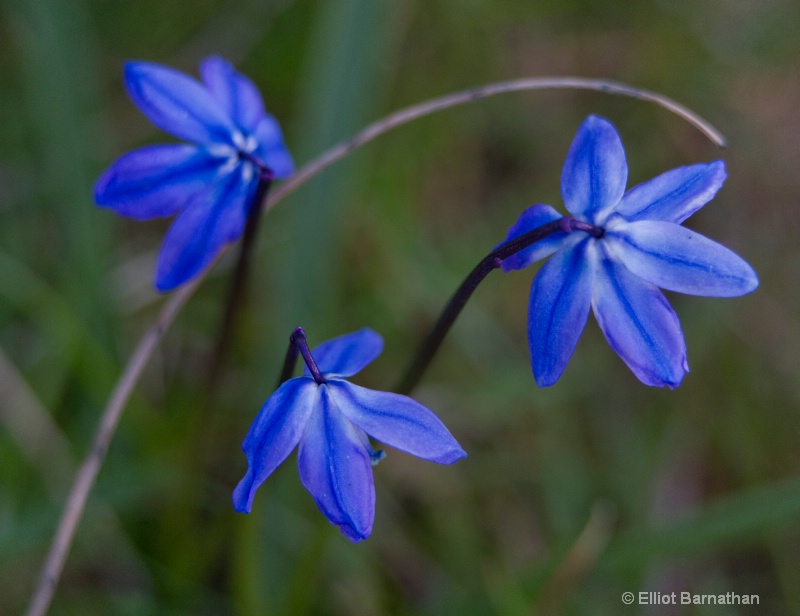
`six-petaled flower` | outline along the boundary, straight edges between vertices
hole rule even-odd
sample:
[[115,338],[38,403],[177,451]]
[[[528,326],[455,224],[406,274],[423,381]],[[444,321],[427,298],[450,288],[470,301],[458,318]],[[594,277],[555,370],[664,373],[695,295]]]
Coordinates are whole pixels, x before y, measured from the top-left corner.
[[131,99],[156,126],[177,137],[194,143],[150,146],[123,155],[98,180],[95,190],[96,202],[123,215],[141,220],[177,215],[162,246],[157,265],[156,287],[165,292],[188,281],[206,268],[224,245],[236,240],[241,236],[259,182],[288,177],[293,171],[293,162],[284,144],[281,130],[276,120],[266,112],[260,94],[252,82],[220,57],[210,57],[201,63],[202,83],[185,74],[167,67],[147,62],[129,62],[125,69],[125,83]]
[[298,464],[301,481],[314,498],[321,512],[352,541],[357,542],[370,536],[373,524],[375,501],[372,466],[383,454],[372,450],[368,435],[386,444],[421,458],[443,464],[452,464],[467,455],[440,420],[426,407],[406,396],[367,389],[348,382],[345,378],[357,373],[379,355],[383,346],[382,338],[375,331],[367,328],[327,341],[309,353],[302,330],[297,330],[291,341],[304,345],[305,375],[285,381],[266,402],[250,428],[242,447],[248,461],[248,471],[234,491],[233,501],[236,511],[249,513],[256,490],[298,445]]
[[503,261],[504,271],[524,268],[552,254],[533,280],[529,303],[528,333],[532,366],[537,385],[548,386],[556,382],[567,365],[587,320],[590,305],[608,342],[643,384],[676,387],[688,370],[684,337],[677,317],[659,288],[700,296],[729,297],[750,293],[759,285],[754,269],[727,248],[681,226],[682,222],[713,198],[727,176],[722,161],[676,168],[625,192],[628,170],[623,145],[614,127],[604,119],[592,115],[583,122],[571,146],[562,172],[561,191],[565,206],[573,217],[563,217],[549,205],[535,205],[526,210],[509,230],[507,241],[551,221],[562,219],[562,230]]

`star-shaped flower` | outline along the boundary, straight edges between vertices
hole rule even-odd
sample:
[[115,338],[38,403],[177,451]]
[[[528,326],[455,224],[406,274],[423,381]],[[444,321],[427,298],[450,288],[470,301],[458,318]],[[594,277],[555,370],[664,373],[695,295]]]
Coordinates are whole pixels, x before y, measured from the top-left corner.
[[571,146],[562,172],[561,191],[567,210],[574,216],[564,218],[549,205],[535,205],[526,210],[509,230],[507,241],[548,222],[562,219],[562,230],[503,261],[503,270],[521,269],[552,254],[532,283],[529,308],[528,334],[533,371],[538,386],[553,385],[565,369],[587,320],[590,305],[608,342],[643,384],[677,387],[688,370],[684,337],[677,317],[658,287],[691,295],[729,297],[751,293],[759,284],[754,270],[735,253],[703,236],[682,227],[681,223],[713,198],[727,176],[722,161],[676,168],[625,192],[628,171],[624,149],[615,127],[603,119],[592,115],[583,122]]
[[287,177],[293,172],[293,162],[284,144],[280,126],[265,110],[260,94],[252,82],[220,57],[209,57],[201,63],[202,83],[183,73],[161,65],[145,62],[129,62],[125,68],[125,83],[131,99],[156,126],[177,137],[193,143],[149,146],[123,155],[99,179],[95,188],[95,202],[122,215],[141,220],[178,215],[164,241],[157,265],[156,286],[160,291],[168,291],[186,282],[206,268],[224,245],[241,237],[258,182]]
[[357,542],[370,536],[373,524],[375,503],[372,465],[383,457],[383,451],[373,452],[368,436],[418,457],[442,464],[451,464],[467,455],[440,420],[427,408],[406,396],[371,390],[350,383],[344,378],[356,374],[379,355],[383,346],[382,337],[372,330],[366,328],[328,341],[309,353],[303,334],[300,341],[293,334],[292,342],[298,342],[307,365],[304,376],[288,380],[267,400],[250,428],[242,447],[248,459],[248,471],[234,491],[233,504],[237,511],[249,514],[256,490],[299,444],[298,464],[301,481],[314,498],[321,512],[352,541]]

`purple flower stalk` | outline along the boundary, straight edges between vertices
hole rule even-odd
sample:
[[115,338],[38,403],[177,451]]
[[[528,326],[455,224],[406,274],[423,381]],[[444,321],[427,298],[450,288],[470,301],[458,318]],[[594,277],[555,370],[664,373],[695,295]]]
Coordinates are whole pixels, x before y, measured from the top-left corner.
[[552,254],[533,280],[529,303],[528,332],[533,372],[538,386],[552,386],[563,373],[585,325],[590,306],[609,344],[643,383],[654,386],[678,387],[688,369],[684,339],[678,318],[659,288],[700,296],[727,297],[745,295],[758,287],[758,277],[751,267],[735,253],[705,237],[682,227],[681,223],[713,198],[727,177],[723,161],[676,168],[625,192],[628,170],[622,142],[613,125],[600,117],[590,116],[582,123],[568,153],[561,179],[562,198],[572,217],[563,217],[549,205],[535,205],[527,209],[510,229],[506,241],[553,221],[561,220],[561,230],[502,261],[504,272],[524,268]]
[[248,461],[248,471],[233,493],[233,505],[238,512],[250,513],[256,490],[297,446],[300,478],[324,515],[353,542],[366,539],[372,531],[375,503],[372,468],[385,454],[372,449],[368,436],[418,457],[442,464],[451,464],[467,455],[440,420],[426,407],[403,395],[370,390],[344,380],[360,371],[381,353],[384,344],[379,334],[367,328],[330,340],[309,351],[304,332],[299,328],[292,334],[289,358],[295,359],[298,351],[306,363],[305,375],[285,381],[266,402],[250,428],[242,447]]
[[280,125],[265,110],[261,96],[253,83],[222,58],[210,57],[203,61],[200,68],[202,83],[183,73],[161,65],[145,62],[129,62],[125,68],[125,83],[131,99],[154,124],[166,132],[193,143],[149,146],[123,155],[99,179],[95,188],[95,201],[121,215],[141,220],[177,215],[162,246],[157,265],[156,286],[160,291],[169,291],[187,282],[207,267],[223,246],[238,239],[242,234],[260,182],[268,184],[275,178],[286,178],[293,173],[293,162],[284,144]]

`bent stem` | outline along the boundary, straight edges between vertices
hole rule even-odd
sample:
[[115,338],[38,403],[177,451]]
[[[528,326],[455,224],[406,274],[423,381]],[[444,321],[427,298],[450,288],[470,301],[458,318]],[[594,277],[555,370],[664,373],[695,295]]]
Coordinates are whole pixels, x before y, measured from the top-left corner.
[[563,217],[527,232],[499,246],[482,259],[464,280],[448,302],[436,323],[426,338],[395,389],[396,393],[407,394],[414,388],[434,357],[447,333],[476,289],[489,273],[502,266],[502,261],[537,242],[558,231],[568,232],[576,228],[596,236],[602,233],[601,229],[569,217]]
[[[62,571],[67,554],[90,492],[125,406],[149,359],[180,310],[208,274],[213,266],[175,292],[165,304],[155,322],[146,330],[128,361],[103,411],[91,446],[73,484],[29,605],[27,616],[43,616],[47,611]],[[709,123],[681,104],[657,93],[612,81],[571,77],[529,78],[496,83],[451,94],[403,109],[371,124],[350,139],[336,145],[309,163],[283,184],[262,205],[263,212],[268,211],[308,180],[334,163],[375,138],[413,120],[441,110],[503,93],[530,90],[561,89],[581,89],[626,96],[656,104],[679,116],[694,126],[719,147],[727,145],[724,137]]]

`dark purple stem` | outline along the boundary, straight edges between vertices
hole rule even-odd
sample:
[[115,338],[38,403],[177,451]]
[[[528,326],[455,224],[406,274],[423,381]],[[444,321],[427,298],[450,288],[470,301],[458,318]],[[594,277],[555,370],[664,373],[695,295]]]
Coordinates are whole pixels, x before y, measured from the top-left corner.
[[398,393],[407,394],[416,386],[438,350],[444,338],[477,287],[492,270],[499,268],[504,260],[537,242],[559,231],[568,233],[574,230],[584,231],[597,238],[602,237],[604,229],[569,217],[564,217],[558,220],[547,223],[521,235],[503,244],[484,257],[461,284],[449,301],[432,330],[426,338],[395,389]]
[[251,258],[259,223],[263,209],[262,204],[265,199],[274,180],[273,171],[258,163],[259,181],[254,195],[249,206],[245,227],[242,238],[241,247],[233,278],[228,295],[225,311],[219,333],[209,375],[209,387],[213,388],[228,349],[229,343],[237,315],[243,302],[244,294],[251,263]]
[[280,383],[290,379],[298,353],[303,357],[304,361],[316,383],[321,385],[327,382],[318,367],[310,351],[303,328],[298,326],[290,336],[290,343],[281,377]]

